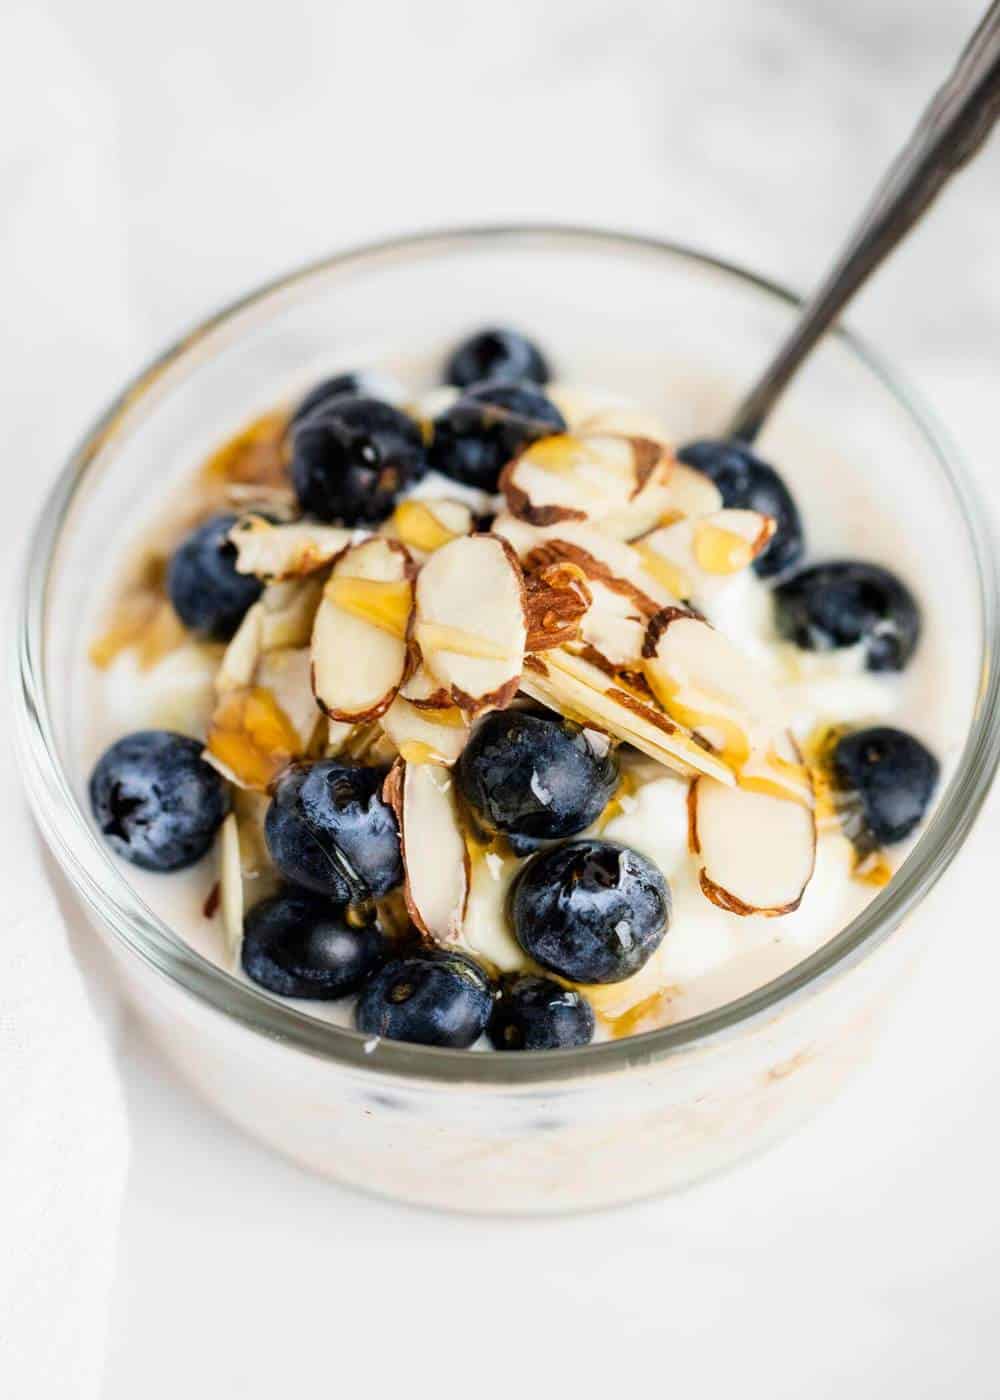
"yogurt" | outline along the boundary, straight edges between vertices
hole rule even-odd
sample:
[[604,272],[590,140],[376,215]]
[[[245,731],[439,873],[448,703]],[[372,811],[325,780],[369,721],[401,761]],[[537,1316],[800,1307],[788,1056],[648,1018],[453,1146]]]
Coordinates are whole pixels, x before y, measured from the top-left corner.
[[[819,823],[814,870],[797,908],[779,917],[735,913],[706,897],[700,875],[703,860],[691,850],[689,780],[650,756],[627,746],[619,750],[623,783],[609,807],[586,833],[631,848],[652,861],[669,883],[673,910],[669,930],[645,967],[624,981],[584,989],[596,1012],[597,1040],[654,1029],[724,1005],[786,971],[832,937],[863,909],[905,856],[913,837],[865,863],[830,812]],[[203,740],[218,702],[217,681],[224,648],[176,633],[150,587],[140,626],[121,632],[121,598],[136,593],[136,572],[150,553],[174,540],[191,517],[224,499],[239,502],[241,491],[203,471],[156,507],[154,523],[135,533],[141,543],[117,569],[99,610],[100,666],[85,665],[77,749],[84,773],[107,746],[132,729],[169,728]],[[777,635],[768,584],[747,567],[721,588],[698,598],[698,609],[781,694],[796,741],[806,749],[826,727],[888,724],[916,733],[947,768],[954,757],[955,736],[948,728],[949,699],[942,659],[939,604],[925,606],[921,644],[902,675],[866,672],[862,647],[823,652],[803,651]],[[665,393],[639,359],[633,367],[635,396],[588,387],[590,365],[582,363],[578,379],[558,381],[548,389],[573,433],[606,431],[666,442],[691,433],[690,403],[703,412],[712,388],[687,381],[682,373]],[[804,516],[812,556],[857,556],[873,527],[863,472],[853,463],[838,462],[832,478],[829,454],[804,432],[780,463]],[[240,978],[238,940],[226,937],[218,904],[219,852],[214,852],[197,866],[168,878],[128,868],[129,878],[156,913],[210,961]],[[493,972],[504,973],[531,965],[512,929],[507,909],[510,886],[523,864],[502,841],[473,850],[468,896],[456,943]],[[506,502],[432,471],[409,494],[419,500],[458,500],[478,515],[503,511]],[[418,416],[437,413],[455,394],[433,387],[426,363],[390,366],[405,381],[397,396]],[[884,530],[874,529],[881,557],[913,586],[918,576],[905,541],[886,520]],[[242,852],[247,900],[274,887],[262,846],[255,859]],[[352,1001],[300,1003],[307,1014],[350,1026]],[[238,798],[241,811],[259,813],[266,799],[246,793]],[[828,500],[831,478],[839,483],[837,502]],[[147,643],[156,628],[163,634],[159,648]],[[254,501],[254,484],[245,484],[244,503]]]

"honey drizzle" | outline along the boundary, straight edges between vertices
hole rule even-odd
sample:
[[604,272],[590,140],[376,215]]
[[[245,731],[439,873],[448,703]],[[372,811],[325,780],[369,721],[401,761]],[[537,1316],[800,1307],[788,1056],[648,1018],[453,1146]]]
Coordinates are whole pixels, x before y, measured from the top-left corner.
[[206,744],[207,750],[243,784],[264,791],[288,763],[305,751],[297,732],[271,691],[263,687],[251,686],[232,690],[221,697],[210,722]]

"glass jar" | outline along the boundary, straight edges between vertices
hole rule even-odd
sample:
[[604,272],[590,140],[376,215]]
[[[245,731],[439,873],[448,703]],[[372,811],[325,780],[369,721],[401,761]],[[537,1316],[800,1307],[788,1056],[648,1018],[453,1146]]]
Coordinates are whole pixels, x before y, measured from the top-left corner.
[[627,392],[637,362],[689,387],[690,432],[713,430],[704,385],[715,384],[713,405],[745,386],[797,315],[798,299],[768,282],[697,252],[652,240],[582,229],[489,228],[414,236],[344,253],[280,279],[212,317],[139,374],[88,432],[55,484],[30,547],[16,658],[18,737],[26,784],[40,827],[120,969],[123,984],[164,1050],[203,1095],[253,1135],[312,1170],[365,1189],[435,1206],[480,1211],[552,1211],[595,1207],[677,1188],[726,1167],[786,1134],[832,1095],[867,1054],[893,995],[934,920],[930,891],[961,847],[998,761],[997,568],[982,503],[934,419],[866,347],[841,330],[816,350],[770,425],[764,446],[803,435],[870,463],[880,520],[899,515],[909,543],[946,576],[955,624],[947,666],[957,754],[935,810],[901,869],[858,918],[790,971],[719,1009],[646,1034],[575,1050],[511,1055],[440,1050],[365,1038],[275,998],[204,959],[146,905],[91,828],[73,738],[74,668],[80,664],[81,621],[106,559],[128,543],[125,523],[147,497],[190,469],[215,442],[304,380],[320,355],[347,363],[404,365],[433,335],[445,340],[491,319],[527,324],[547,346],[570,338],[594,360],[594,382]]

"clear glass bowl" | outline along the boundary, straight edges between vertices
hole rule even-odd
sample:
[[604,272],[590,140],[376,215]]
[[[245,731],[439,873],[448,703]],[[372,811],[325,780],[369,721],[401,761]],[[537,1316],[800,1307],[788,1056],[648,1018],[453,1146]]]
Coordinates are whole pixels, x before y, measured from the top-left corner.
[[[349,362],[402,364],[433,336],[444,340],[492,318],[531,325],[544,341],[594,347],[595,381],[625,390],[636,354],[740,390],[797,315],[798,299],[775,285],[693,250],[621,234],[573,228],[484,228],[412,236],[344,253],[278,280],[211,317],[139,374],[92,427],[59,475],[31,542],[15,664],[19,747],[26,785],[42,832],[113,954],[125,985],[163,1047],[203,1094],[251,1133],[321,1174],[412,1201],[484,1211],[567,1210],[622,1201],[687,1184],[775,1141],[829,1097],[866,1053],[893,991],[933,919],[925,899],[960,847],[989,787],[998,760],[997,567],[983,504],[934,418],[872,352],[844,331],[829,337],[796,381],[769,432],[793,421],[843,453],[865,453],[889,511],[906,501],[903,530],[926,544],[962,608],[961,655],[955,653],[956,737],[965,739],[935,811],[901,870],[856,920],[791,971],[717,1010],[647,1034],[571,1051],[510,1055],[447,1051],[381,1041],[375,1046],[231,976],[197,954],[142,901],[91,829],[73,756],[71,668],[79,663],[81,621],[107,559],[127,545],[130,517],[151,494],[191,468],[206,448],[307,377],[318,356]],[[711,431],[694,394],[690,431]]]

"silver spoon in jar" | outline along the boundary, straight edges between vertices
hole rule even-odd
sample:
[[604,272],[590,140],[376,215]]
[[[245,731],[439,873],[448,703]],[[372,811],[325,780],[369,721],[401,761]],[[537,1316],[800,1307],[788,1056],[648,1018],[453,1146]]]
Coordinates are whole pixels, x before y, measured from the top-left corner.
[[980,149],[1000,114],[1000,0],[993,0],[946,82],[935,95],[882,182],[826,279],[804,306],[796,326],[728,422],[725,436],[752,444],[767,417],[798,368],[857,291],[920,218],[952,175]]

